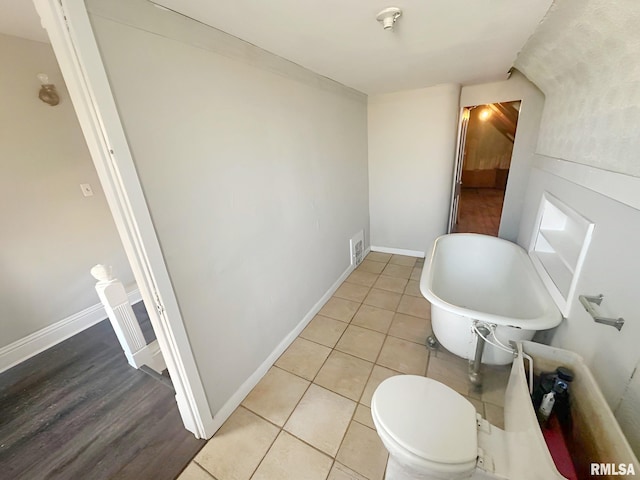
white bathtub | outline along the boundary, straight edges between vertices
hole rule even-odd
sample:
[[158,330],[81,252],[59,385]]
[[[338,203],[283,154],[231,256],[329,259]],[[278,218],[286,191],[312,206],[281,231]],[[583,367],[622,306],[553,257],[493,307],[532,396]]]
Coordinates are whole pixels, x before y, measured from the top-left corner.
[[[425,264],[420,283],[420,289],[425,298],[431,302],[433,332],[440,343],[454,354],[469,359],[474,358],[476,338],[471,328],[474,320],[497,326],[495,330],[497,336],[504,344],[511,340],[530,340],[536,331],[556,327],[562,319],[561,313],[536,272],[526,251],[514,243],[494,237],[476,234],[451,234],[439,237],[434,243],[431,253]],[[483,363],[500,365],[509,364],[513,359],[512,355],[487,343],[482,359]]]

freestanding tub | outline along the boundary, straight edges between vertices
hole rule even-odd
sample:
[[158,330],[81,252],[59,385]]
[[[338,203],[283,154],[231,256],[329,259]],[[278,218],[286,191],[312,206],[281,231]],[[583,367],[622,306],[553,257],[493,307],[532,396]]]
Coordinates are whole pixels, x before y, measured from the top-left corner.
[[[507,344],[509,340],[531,340],[536,331],[552,328],[558,325],[562,319],[560,312],[537,273],[526,251],[514,243],[494,237],[477,234],[449,234],[437,238],[424,268],[420,283],[420,291],[431,304],[432,328],[437,340],[449,351],[464,358],[473,359],[477,337],[472,328],[476,320],[495,330],[495,336],[503,343]],[[482,358],[482,363],[504,365],[513,362],[513,355],[487,343]]]

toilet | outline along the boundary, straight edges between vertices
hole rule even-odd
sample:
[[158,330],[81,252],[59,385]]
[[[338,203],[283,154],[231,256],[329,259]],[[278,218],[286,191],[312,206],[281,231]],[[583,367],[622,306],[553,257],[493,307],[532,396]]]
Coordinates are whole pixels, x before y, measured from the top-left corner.
[[389,453],[385,480],[476,479],[562,479],[555,466],[545,443],[529,398],[529,392],[521,355],[514,360],[505,397],[505,430],[492,425],[476,413],[475,407],[459,393],[436,380],[416,375],[399,375],[384,380],[375,390],[371,404],[371,413],[378,435]]

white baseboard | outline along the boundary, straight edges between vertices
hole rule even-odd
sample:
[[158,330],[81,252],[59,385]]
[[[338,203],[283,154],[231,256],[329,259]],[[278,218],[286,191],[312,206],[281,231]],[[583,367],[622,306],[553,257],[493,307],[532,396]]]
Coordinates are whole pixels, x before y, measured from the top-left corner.
[[[214,415],[213,424],[213,432],[217,431],[244,399],[263,377],[276,361],[297,337],[331,297],[348,276],[352,273],[355,267],[350,265],[341,275],[321,298],[310,310],[297,325],[280,343],[254,372]],[[370,250],[368,247],[365,253],[365,256]]]
[[[101,304],[96,304],[31,334],[4,347],[0,348],[0,373],[1,373],[22,362],[88,328],[107,318],[107,314]],[[135,303],[141,300],[141,292],[137,289],[128,293],[129,302]]]
[[376,252],[408,256],[412,257],[425,258],[425,252],[421,251],[408,250],[404,249],[391,248],[385,247],[371,246],[371,251]]
[[146,365],[153,370],[160,374],[164,371],[167,367],[161,352],[158,341],[154,340],[138,351],[132,354],[134,366],[133,367],[137,369],[144,365]]

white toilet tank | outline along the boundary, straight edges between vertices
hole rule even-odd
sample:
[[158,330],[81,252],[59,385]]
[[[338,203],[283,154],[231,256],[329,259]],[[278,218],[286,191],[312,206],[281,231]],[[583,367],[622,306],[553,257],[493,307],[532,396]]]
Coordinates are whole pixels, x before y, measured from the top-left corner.
[[571,385],[571,413],[575,434],[572,440],[578,454],[573,456],[574,465],[579,478],[588,478],[591,464],[609,463],[622,464],[640,474],[640,465],[629,445],[590,372],[580,357],[572,352],[531,342],[521,342],[517,345],[519,354],[513,363],[505,395],[504,418],[504,430],[490,424],[475,414],[475,408],[460,394],[432,379],[409,375],[391,377],[380,384],[372,398],[372,416],[379,435],[390,454],[386,480],[407,479],[455,479],[470,478],[478,480],[499,479],[528,480],[560,480],[564,478],[557,469],[539,426],[531,400],[528,374],[531,365],[524,366],[523,353],[533,358],[534,372],[555,370],[559,366],[569,367],[576,376]]
[[[581,455],[572,457],[578,478],[590,478],[591,464],[606,464],[625,465],[627,469],[632,468],[637,476],[640,472],[640,464],[629,444],[593,376],[581,357],[573,352],[528,341],[518,343],[518,349],[533,358],[534,373],[538,374],[543,371],[553,371],[559,366],[567,367],[572,370],[575,376],[570,388],[571,398],[571,415],[576,435],[574,439],[576,449]],[[557,471],[545,443],[530,400],[528,383],[521,353],[514,361],[505,397],[504,419],[511,478],[516,479],[563,478]],[[522,448],[519,440],[525,436],[536,439],[528,448]],[[550,471],[555,470],[556,477],[540,477],[539,473],[541,466]]]

